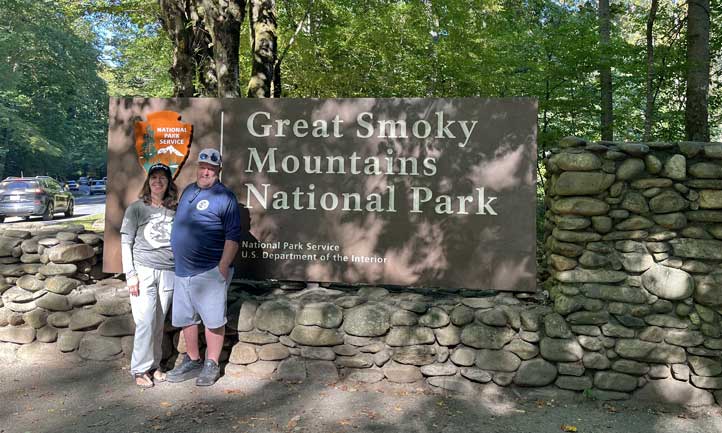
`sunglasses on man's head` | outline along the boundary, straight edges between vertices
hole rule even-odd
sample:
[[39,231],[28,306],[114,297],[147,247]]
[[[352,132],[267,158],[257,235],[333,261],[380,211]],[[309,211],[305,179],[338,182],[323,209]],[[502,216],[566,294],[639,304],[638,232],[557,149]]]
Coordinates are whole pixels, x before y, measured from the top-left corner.
[[219,156],[215,153],[210,154],[202,153],[201,155],[200,153],[199,159],[202,161],[209,159],[213,162],[218,162],[219,158]]

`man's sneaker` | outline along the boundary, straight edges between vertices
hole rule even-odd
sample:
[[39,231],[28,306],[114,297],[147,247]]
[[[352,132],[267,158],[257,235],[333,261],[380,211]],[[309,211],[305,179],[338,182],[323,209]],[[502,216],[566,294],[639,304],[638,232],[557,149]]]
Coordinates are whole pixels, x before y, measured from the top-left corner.
[[208,359],[203,363],[203,368],[200,374],[196,380],[196,386],[211,386],[219,379],[220,375],[220,366],[210,359]]
[[177,366],[166,374],[166,381],[173,383],[182,382],[199,376],[203,367],[203,362],[201,359],[193,360],[186,354],[184,354],[184,358],[180,365]]

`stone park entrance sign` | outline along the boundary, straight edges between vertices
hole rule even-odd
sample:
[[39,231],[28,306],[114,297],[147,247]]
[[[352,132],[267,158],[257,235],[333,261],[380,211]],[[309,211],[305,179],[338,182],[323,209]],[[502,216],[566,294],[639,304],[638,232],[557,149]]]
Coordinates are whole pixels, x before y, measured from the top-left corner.
[[[246,232],[238,254],[236,278],[269,279],[535,291],[536,102],[528,99],[455,99],[110,99],[108,186],[104,267],[106,272],[120,272],[119,230],[124,209],[135,199],[144,179],[133,131],[148,132],[144,125],[164,115],[189,133],[190,153],[176,180],[180,189],[194,180],[198,150],[210,146],[221,150],[224,162],[221,180],[234,191],[246,211]],[[181,144],[173,149],[182,153]]]

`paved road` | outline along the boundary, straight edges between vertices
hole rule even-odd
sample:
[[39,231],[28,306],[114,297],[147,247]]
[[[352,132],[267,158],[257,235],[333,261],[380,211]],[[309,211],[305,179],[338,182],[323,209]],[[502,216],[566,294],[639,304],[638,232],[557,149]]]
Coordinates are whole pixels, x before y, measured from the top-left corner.
[[[74,216],[69,218],[60,213],[55,214],[53,221],[71,221],[80,218],[105,212],[105,194],[101,195],[87,195],[75,192],[75,207]],[[42,223],[43,221],[41,216],[33,216],[26,220],[25,218],[17,217],[6,218],[5,222],[2,224],[14,224],[28,222],[38,222]]]

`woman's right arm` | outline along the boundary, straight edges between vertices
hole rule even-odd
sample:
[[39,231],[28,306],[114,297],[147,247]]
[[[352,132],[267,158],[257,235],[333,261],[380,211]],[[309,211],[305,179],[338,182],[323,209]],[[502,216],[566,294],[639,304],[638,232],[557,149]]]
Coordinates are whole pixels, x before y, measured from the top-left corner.
[[126,275],[126,280],[130,295],[135,296],[139,295],[139,283],[136,271],[134,267],[132,251],[138,226],[138,215],[136,211],[136,207],[131,205],[126,209],[121,228],[121,252],[123,271]]

